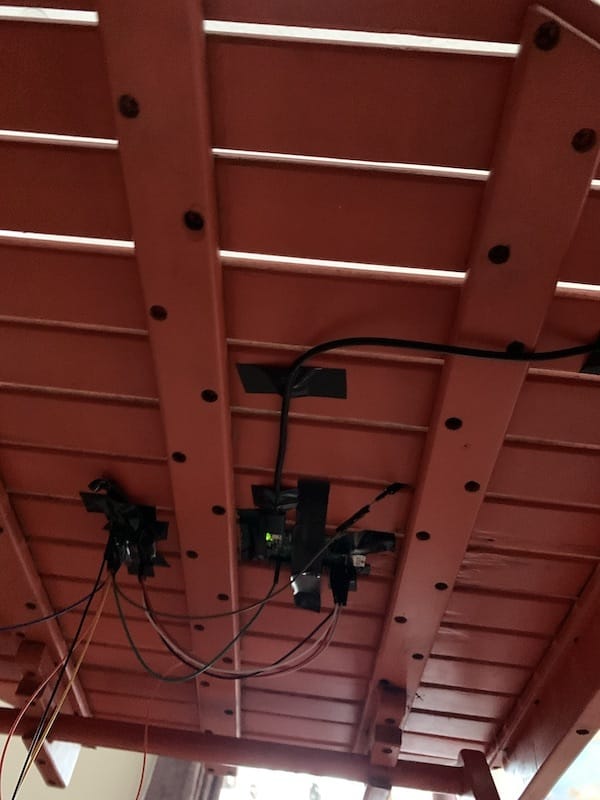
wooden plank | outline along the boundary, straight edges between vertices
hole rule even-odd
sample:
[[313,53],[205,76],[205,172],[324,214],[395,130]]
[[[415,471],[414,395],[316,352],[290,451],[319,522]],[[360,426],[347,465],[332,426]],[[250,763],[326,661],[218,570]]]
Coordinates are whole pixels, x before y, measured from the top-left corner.
[[131,240],[131,232],[128,209],[118,155],[116,151],[63,147],[4,141],[0,143],[0,168],[5,184],[12,187],[10,192],[1,193],[0,202],[0,225],[1,229]]
[[255,734],[263,736],[267,735],[272,738],[282,736],[290,740],[295,740],[307,742],[321,741],[339,745],[349,746],[352,740],[353,730],[352,726],[318,720],[310,720],[299,717],[290,717],[277,714],[272,714],[253,712],[244,712],[242,716],[242,725],[243,735],[253,738]]
[[590,576],[593,569],[593,563],[562,560],[554,560],[547,558],[528,558],[525,554],[517,555],[501,552],[495,552],[490,548],[479,549],[471,547],[466,554],[457,577],[457,585],[469,587],[480,587],[489,591],[510,592],[524,591],[543,596],[557,596],[576,598]]
[[548,640],[544,638],[530,637],[508,633],[473,629],[457,626],[446,626],[442,625],[438,633],[431,653],[435,655],[463,659],[467,659],[475,655],[478,660],[500,664],[507,663],[532,668],[537,664],[540,658],[548,646]]
[[[274,24],[406,33],[497,41],[518,41],[521,35],[525,13],[530,4],[529,0],[506,0],[500,4],[493,0],[479,0],[476,6],[467,1],[458,3],[453,0],[409,0],[399,8],[395,0],[374,0],[370,3],[363,0],[325,0],[317,4],[309,0],[301,0],[292,4],[282,3],[277,0],[205,0],[205,16],[213,19]],[[592,2],[582,2],[579,9],[569,0],[547,0],[546,6],[565,16],[571,23],[596,36],[600,25],[595,15],[596,9]]]
[[[143,330],[147,329],[147,316],[143,304],[135,260],[132,256],[50,249],[39,247],[7,246],[0,243],[0,257],[3,267],[2,313],[8,316],[109,326],[127,329]],[[37,291],[30,291],[33,285]]]
[[493,719],[502,719],[514,702],[514,697],[496,692],[475,692],[459,688],[428,685],[420,685],[413,706],[414,710],[430,711],[451,714],[466,714]]
[[221,159],[216,163],[221,242],[223,249],[291,256],[464,270],[475,218],[479,208],[484,185],[480,183],[419,176],[364,172],[339,168],[241,163]]
[[591,192],[583,211],[576,236],[573,240],[565,258],[565,261],[561,269],[561,280],[600,285],[600,270],[598,266],[600,262],[600,236],[598,228],[598,220],[600,213],[600,194],[596,192]]
[[488,168],[512,65],[512,59],[332,46],[293,42],[275,42],[216,37],[209,39],[208,55],[213,107],[213,140],[216,147],[368,160]]
[[[48,326],[6,323],[0,322],[0,358],[3,364],[2,382],[7,390],[9,385],[38,387],[39,391],[68,390],[105,394],[108,401],[113,394],[115,400],[121,397],[124,403],[137,397],[138,405],[153,406],[159,401],[148,338],[144,336],[106,334],[102,335],[97,332]],[[43,352],[44,358],[38,356]]]
[[517,402],[508,431],[508,435],[525,436],[534,439],[539,439],[570,443],[585,443],[589,445],[600,445],[600,431],[597,421],[594,392],[597,388],[597,379],[592,376],[582,375],[563,375],[554,377],[547,374],[529,374]]
[[580,508],[550,503],[535,505],[519,502],[515,499],[488,498],[482,506],[476,522],[474,534],[471,541],[472,545],[492,546],[561,554],[587,556],[595,559],[600,558],[600,543],[598,539],[598,520],[600,508],[596,507]]
[[[115,137],[114,117],[99,32],[95,27],[27,22],[13,22],[0,20],[0,49],[3,54],[3,72],[0,84],[0,103],[2,107],[2,129],[111,138]],[[86,3],[76,2],[71,7],[82,9],[86,7]],[[56,2],[55,7],[68,8],[68,3]]]
[[[449,285],[432,286],[384,276],[320,268],[317,272],[285,269],[265,270],[245,268],[229,268],[224,271],[224,296],[228,337],[232,339],[293,344],[307,347],[332,336],[363,335],[396,336],[446,341],[449,336],[460,291],[460,287]],[[317,320],[319,324],[314,332],[309,333],[306,318]],[[426,315],[421,311],[425,306],[431,312]],[[369,309],[376,309],[377,313],[364,313]],[[264,312],[266,303],[270,312]]]
[[454,738],[462,738],[473,741],[487,742],[493,735],[496,725],[493,721],[470,719],[462,717],[430,714],[414,711],[407,719],[404,730],[408,732],[442,736]]
[[[534,500],[579,504],[592,504],[597,501],[597,482],[598,452],[597,448],[566,448],[538,447],[506,443],[501,452],[489,485],[489,491],[501,494],[530,498]],[[553,480],[549,480],[548,475],[556,476]]]
[[521,691],[530,675],[530,669],[505,665],[479,663],[449,659],[438,657],[431,657],[427,662],[423,675],[423,681],[428,684],[457,687],[471,690],[488,691],[516,695]]
[[5,444],[24,444],[32,447],[68,449],[77,452],[90,452],[125,455],[164,461],[166,456],[158,408],[92,401],[78,398],[0,391],[0,414],[2,418],[1,441]]
[[265,690],[245,689],[242,696],[242,706],[244,711],[264,712],[265,710],[272,709],[284,715],[317,719],[326,719],[347,724],[354,724],[359,720],[360,708],[358,704],[345,701],[328,700],[324,698],[315,698],[304,695],[292,695],[269,691],[266,683]]
[[567,612],[570,604],[566,601],[554,601],[530,598],[501,596],[493,593],[487,594],[477,591],[467,591],[458,589],[453,592],[444,617],[444,621],[457,624],[466,624],[525,633],[542,634],[551,637]]

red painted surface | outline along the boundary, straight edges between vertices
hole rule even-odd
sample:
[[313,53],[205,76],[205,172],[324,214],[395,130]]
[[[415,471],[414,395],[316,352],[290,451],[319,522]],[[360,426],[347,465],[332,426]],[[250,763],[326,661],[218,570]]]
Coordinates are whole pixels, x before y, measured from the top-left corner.
[[[0,229],[135,240],[136,254],[118,245],[0,242],[0,475],[6,488],[0,549],[7,592],[0,620],[4,625],[71,602],[89,590],[105,543],[100,520],[84,513],[77,494],[96,476],[109,473],[136,500],[157,505],[172,527],[163,549],[170,565],[148,585],[156,608],[174,613],[211,613],[264,597],[272,575],[257,565],[236,566],[235,508],[251,506],[251,484],[271,481],[277,438],[278,398],[244,393],[235,369],[238,362],[290,363],[303,349],[326,339],[367,334],[500,347],[515,339],[538,349],[566,347],[597,338],[600,294],[555,291],[556,279],[599,284],[598,192],[588,186],[597,169],[597,148],[578,154],[569,144],[579,127],[600,128],[598,46],[563,24],[558,48],[540,52],[530,40],[547,13],[516,0],[473,12],[468,3],[291,3],[206,1],[205,17],[524,41],[515,70],[513,59],[209,36],[206,47],[197,3],[136,3],[102,4],[101,27],[0,21],[8,67],[0,79],[3,129],[120,138],[120,150],[1,140]],[[464,749],[504,758],[531,783],[527,800],[537,800],[586,740],[572,730],[598,728],[597,640],[587,639],[577,655],[561,631],[569,630],[599,564],[597,376],[580,375],[581,357],[529,367],[363,348],[327,354],[316,363],[347,369],[348,400],[304,399],[293,402],[285,481],[313,474],[331,478],[330,530],[393,480],[411,485],[373,509],[368,525],[397,533],[398,556],[378,556],[342,615],[334,642],[316,664],[290,675],[234,683],[160,686],[149,713],[167,751],[184,731],[238,734],[258,759],[262,741],[317,747],[350,765],[376,715],[368,701],[381,677],[409,690],[400,760],[452,766]],[[97,736],[113,730],[110,720],[142,724],[157,683],[142,673],[124,638],[111,600],[83,667],[76,703],[95,718]],[[267,665],[304,637],[316,621],[282,594],[269,606],[234,655],[237,665]],[[212,146],[292,154],[494,169],[489,182],[334,166],[210,157]],[[219,260],[217,249],[461,271],[469,276],[405,275],[321,266]],[[207,621],[202,632],[181,621],[166,626],[178,642],[206,658],[231,637],[236,625],[227,619]],[[138,610],[126,607],[133,634],[153,667],[167,671],[174,663]],[[25,632],[58,658],[76,631],[78,612]],[[594,39],[600,37],[600,9],[589,1],[573,6],[556,0],[548,5]],[[5,699],[15,697],[14,639],[1,639],[0,684]],[[577,683],[571,713],[554,701],[535,711],[532,686],[548,699],[562,680]],[[123,91],[140,99],[140,117],[126,120],[115,111]],[[181,214],[192,206],[203,213],[207,227],[198,235],[184,228]],[[512,248],[509,264],[490,265],[488,247],[507,240]],[[148,318],[153,303],[169,309],[164,323]],[[201,402],[205,387],[218,390],[217,404]],[[444,427],[448,415],[464,419],[459,432]],[[140,599],[134,579],[122,576],[124,590]],[[20,561],[8,523],[20,529]],[[174,449],[187,453],[184,465],[169,460]],[[482,484],[478,493],[463,492],[467,479]],[[228,510],[224,518],[210,512],[217,502]],[[33,591],[39,610],[23,608]],[[416,540],[417,530],[431,531],[431,541]],[[73,724],[71,736],[94,737]],[[593,592],[584,613],[598,611]],[[568,664],[581,665],[578,682]]]

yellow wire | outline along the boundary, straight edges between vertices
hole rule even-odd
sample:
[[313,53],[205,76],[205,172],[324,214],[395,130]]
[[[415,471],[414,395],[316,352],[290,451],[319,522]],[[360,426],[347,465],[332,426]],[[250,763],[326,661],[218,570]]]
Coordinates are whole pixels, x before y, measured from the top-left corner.
[[23,776],[23,782],[46,740],[53,725],[63,706],[68,695],[72,688],[84,659],[101,617],[108,595],[109,583],[108,580],[101,596],[101,601],[96,612],[95,617],[89,631],[89,633],[73,671],[73,673],[59,701],[57,702],[55,710],[47,723],[38,743],[32,752]]

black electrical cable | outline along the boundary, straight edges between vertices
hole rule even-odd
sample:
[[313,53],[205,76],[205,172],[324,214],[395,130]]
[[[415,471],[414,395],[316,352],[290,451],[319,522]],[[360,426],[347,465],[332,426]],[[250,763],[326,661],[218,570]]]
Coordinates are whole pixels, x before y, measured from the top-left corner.
[[[225,647],[201,668],[196,668],[189,675],[173,677],[159,673],[152,668],[145,660],[134,641],[121,605],[116,580],[113,575],[113,591],[120,620],[130,646],[136,658],[142,667],[153,677],[161,681],[171,683],[184,683],[195,679],[209,670],[236,644],[258,618],[272,594],[278,580],[279,570],[277,569],[271,589],[249,621],[245,623]],[[172,654],[180,661],[188,666],[192,666],[170,647],[161,635],[161,640]],[[147,614],[151,615],[151,609],[143,607]]]
[[43,623],[58,618],[75,609],[87,601],[100,591],[104,585],[103,580],[98,587],[87,595],[60,610],[54,612],[45,616],[28,621],[5,626],[0,626],[0,633],[8,632]]
[[335,612],[335,606],[304,638],[282,656],[271,664],[255,671],[233,675],[224,675],[211,672],[207,673],[214,678],[224,680],[237,680],[255,677],[269,677],[269,673],[265,670],[277,666],[289,658],[312,639],[326,623],[330,621]]
[[386,337],[360,336],[327,341],[312,347],[297,357],[291,365],[283,391],[280,416],[279,440],[276,464],[274,474],[274,489],[276,498],[280,496],[283,470],[287,445],[288,421],[292,393],[300,368],[309,360],[317,355],[337,349],[364,346],[374,346],[387,348],[406,349],[466,357],[517,362],[539,362],[559,359],[587,354],[599,348],[599,341],[578,346],[549,351],[535,352],[515,352],[509,349],[501,351],[428,342],[424,341]]
[[12,795],[11,800],[15,800],[26,774],[32,754],[40,740],[46,723],[49,716],[60,685],[66,673],[74,652],[77,646],[94,597],[101,587],[102,577],[106,562],[103,558],[94,586],[88,597],[76,631],[49,698],[32,738],[27,754]]
[[[406,484],[395,482],[388,486],[373,499],[370,504],[365,505],[346,520],[336,527],[334,536],[330,537],[321,549],[303,568],[301,572],[308,570],[333,544],[346,535],[347,530],[351,527],[361,518],[369,512],[372,505],[406,487]],[[152,610],[154,617],[158,618],[173,619],[181,621],[190,621],[218,619],[235,615],[250,611],[268,602],[289,588],[289,584],[287,583],[275,591],[270,591],[264,598],[246,606],[229,611],[206,615],[184,615]],[[144,605],[137,602],[124,593],[115,581],[114,589],[122,599],[130,605],[147,613],[148,608]],[[295,578],[291,576],[290,583]]]

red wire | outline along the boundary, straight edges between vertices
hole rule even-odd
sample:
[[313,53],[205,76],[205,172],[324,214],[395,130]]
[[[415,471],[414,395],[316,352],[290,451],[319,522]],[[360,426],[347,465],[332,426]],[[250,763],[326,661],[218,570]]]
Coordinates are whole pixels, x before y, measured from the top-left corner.
[[4,765],[9,745],[21,721],[30,707],[52,679],[59,671],[63,665],[61,661],[50,674],[45,679],[35,691],[28,700],[17,716],[7,735],[0,759],[0,800],[2,800],[2,796],[1,785]]

